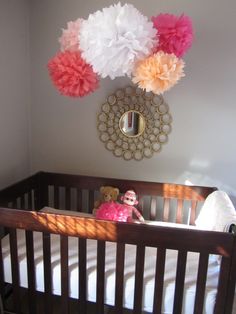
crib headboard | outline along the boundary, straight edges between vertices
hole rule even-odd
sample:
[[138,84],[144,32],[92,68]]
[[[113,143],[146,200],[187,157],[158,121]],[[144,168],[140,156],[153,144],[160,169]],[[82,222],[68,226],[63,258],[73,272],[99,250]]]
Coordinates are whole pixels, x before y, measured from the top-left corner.
[[189,186],[176,184],[166,183],[149,182],[108,178],[44,172],[40,172],[34,175],[0,191],[0,206],[22,209],[38,210],[46,206],[62,209],[73,210],[84,212],[91,213],[94,206],[94,201],[99,198],[99,189],[101,186],[108,185],[119,188],[121,195],[128,189],[134,189],[138,196],[139,201],[138,208],[142,213],[146,220],[153,220],[170,221],[180,223],[194,224],[195,219],[202,203],[209,194],[217,189],[213,187],[195,186]]

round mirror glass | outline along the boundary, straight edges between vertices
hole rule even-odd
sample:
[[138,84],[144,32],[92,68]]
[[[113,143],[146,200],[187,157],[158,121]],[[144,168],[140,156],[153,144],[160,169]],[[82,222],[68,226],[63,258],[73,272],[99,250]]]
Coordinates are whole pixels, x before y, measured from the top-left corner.
[[130,110],[130,111],[125,112],[121,117],[119,121],[119,126],[121,131],[125,136],[130,137],[136,137],[140,135],[144,132],[145,128],[145,120],[143,115],[139,112],[134,110]]

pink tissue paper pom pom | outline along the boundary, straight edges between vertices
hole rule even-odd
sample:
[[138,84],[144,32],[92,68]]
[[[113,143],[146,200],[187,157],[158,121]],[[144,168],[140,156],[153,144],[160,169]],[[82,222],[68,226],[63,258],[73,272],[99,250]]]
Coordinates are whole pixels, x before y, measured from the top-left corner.
[[79,50],[79,32],[81,24],[83,20],[84,19],[78,19],[75,21],[71,21],[67,23],[67,29],[62,29],[62,35],[59,39],[60,47],[62,52],[63,51],[67,50],[74,51]]
[[159,44],[156,48],[156,52],[161,50],[167,53],[174,53],[178,57],[182,57],[191,46],[193,39],[193,29],[191,19],[187,16],[183,14],[179,17],[171,14],[161,14],[155,17],[152,17],[152,21],[154,26],[158,31]]
[[64,52],[60,52],[53,58],[49,61],[48,66],[49,73],[52,80],[57,89],[61,92],[60,93],[66,96],[77,97],[81,97],[86,95],[92,92],[98,88],[98,76],[94,72],[91,66],[83,60],[79,51],[72,52],[70,51],[66,51]]
[[100,206],[96,212],[96,218],[99,219],[107,220],[120,221],[126,222],[130,215],[129,209],[121,204],[114,202],[107,202],[100,205]]

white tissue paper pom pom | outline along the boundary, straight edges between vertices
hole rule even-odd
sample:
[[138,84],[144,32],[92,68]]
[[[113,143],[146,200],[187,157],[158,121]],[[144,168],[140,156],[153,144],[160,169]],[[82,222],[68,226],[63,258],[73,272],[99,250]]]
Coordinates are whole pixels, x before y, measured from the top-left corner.
[[82,52],[82,56],[86,61],[88,63],[92,65],[94,71],[104,78],[108,76],[112,79],[121,76],[130,75],[133,69],[135,62],[151,54],[154,46],[157,47],[157,30],[153,28],[153,23],[148,21],[148,18],[141,14],[133,5],[127,4],[123,6],[119,3],[89,15],[88,19],[83,21],[80,28],[79,36],[80,48]]

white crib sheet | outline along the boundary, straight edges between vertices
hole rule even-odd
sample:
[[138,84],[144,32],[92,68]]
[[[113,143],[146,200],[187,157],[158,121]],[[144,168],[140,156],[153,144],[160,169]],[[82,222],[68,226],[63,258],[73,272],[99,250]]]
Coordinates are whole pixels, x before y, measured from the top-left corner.
[[[145,252],[145,264],[143,294],[143,309],[148,312],[152,312],[154,287],[156,255],[157,249],[148,247]],[[193,313],[196,280],[198,265],[199,253],[188,253],[183,304],[183,313]],[[168,250],[166,258],[164,291],[163,296],[163,313],[172,313],[175,282],[177,252],[173,250]],[[125,308],[132,309],[133,307],[134,276],[135,268],[135,261],[136,247],[132,245],[126,245],[125,253],[124,298],[123,303]],[[109,305],[114,305],[115,293],[115,278],[116,244],[107,241],[106,247],[105,286],[105,303]],[[87,240],[87,296],[89,301],[96,302],[96,268],[97,242],[94,240]],[[204,312],[208,314],[213,313],[218,279],[219,265],[213,257],[209,262],[208,274]],[[69,293],[72,298],[78,298],[78,239],[69,237],[69,275],[70,273]],[[53,278],[52,285],[53,293],[57,295],[61,295],[61,289],[60,282],[61,278],[60,269],[60,237],[57,235],[51,235],[51,249],[52,273]],[[36,290],[44,292],[44,283],[42,253],[42,234],[34,231],[35,262],[36,272]],[[18,247],[18,253],[20,264],[20,285],[27,288],[27,269],[26,260],[25,237],[24,231],[17,229]],[[2,240],[5,282],[12,283],[9,244],[9,237],[7,236]]]

